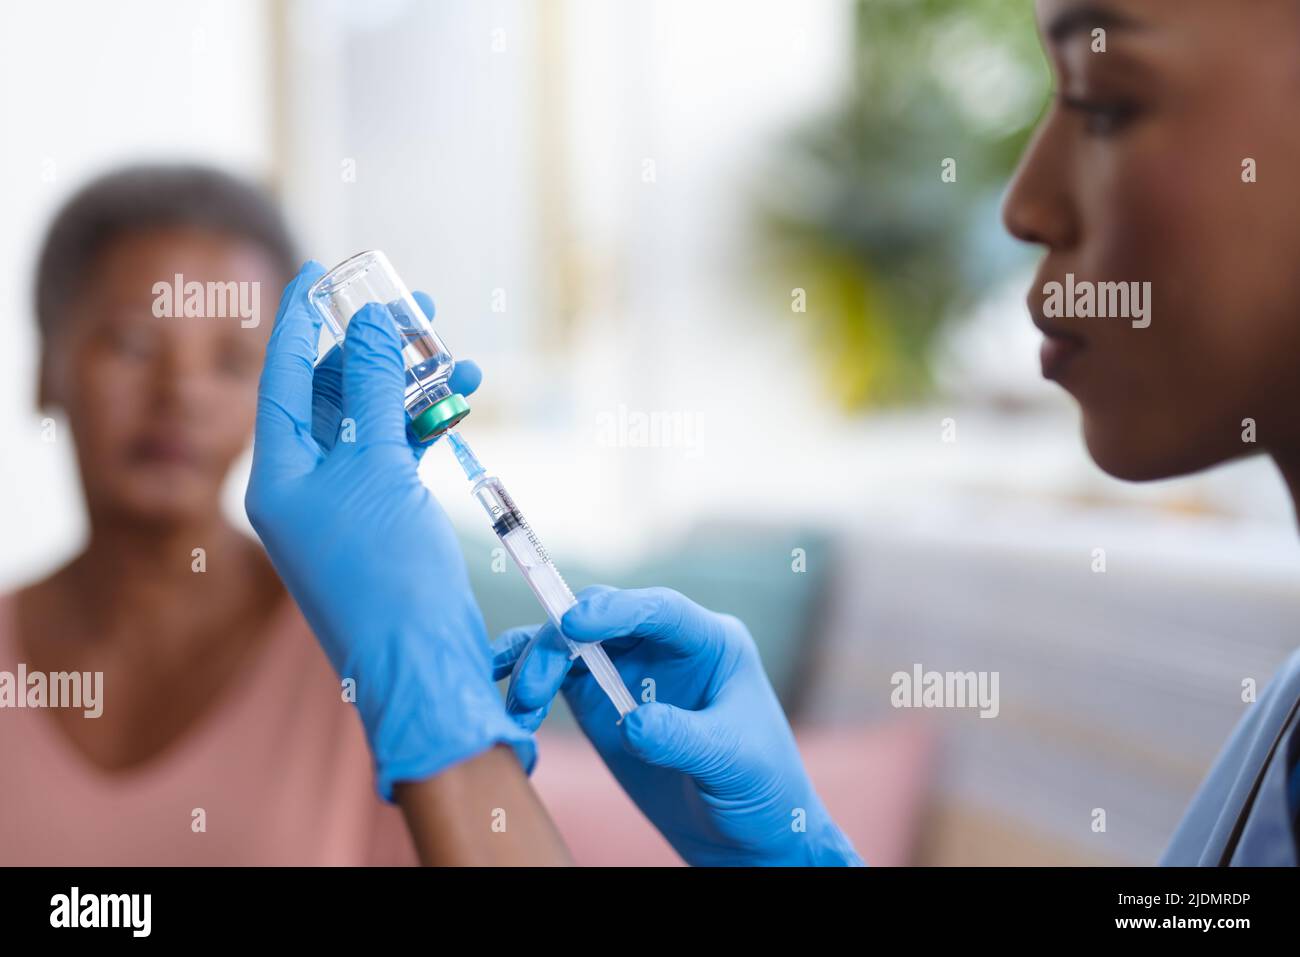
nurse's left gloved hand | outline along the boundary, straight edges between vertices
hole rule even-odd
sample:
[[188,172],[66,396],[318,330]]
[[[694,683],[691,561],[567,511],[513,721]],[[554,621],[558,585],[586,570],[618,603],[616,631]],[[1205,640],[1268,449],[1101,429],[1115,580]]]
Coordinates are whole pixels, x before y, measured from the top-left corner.
[[533,730],[543,718],[555,693],[562,691],[580,726],[627,794],[689,864],[711,866],[794,865],[859,865],[863,862],[822,803],[805,770],[791,729],[764,671],[752,637],[739,619],[709,611],[668,588],[621,590],[595,587],[585,590],[561,620],[566,635],[577,642],[600,640],[630,690],[653,691],[653,698],[616,723],[618,715],[582,662],[573,660],[554,625],[509,630],[496,643],[496,674],[512,676],[506,704],[523,726]]
[[[323,403],[313,371],[321,319],[305,298],[308,288],[325,270],[311,261],[285,290],[271,335],[259,393],[252,473],[246,497],[246,510],[272,561],[358,707],[376,765],[378,790],[391,801],[395,782],[427,778],[500,742],[511,745],[526,770],[531,770],[536,754],[533,737],[509,718],[492,678],[492,661],[482,616],[473,598],[464,561],[446,515],[418,477],[403,401],[405,374],[399,337],[390,318],[377,304],[363,308],[350,323],[340,357],[335,404]],[[350,423],[342,441],[327,419],[333,414]]]

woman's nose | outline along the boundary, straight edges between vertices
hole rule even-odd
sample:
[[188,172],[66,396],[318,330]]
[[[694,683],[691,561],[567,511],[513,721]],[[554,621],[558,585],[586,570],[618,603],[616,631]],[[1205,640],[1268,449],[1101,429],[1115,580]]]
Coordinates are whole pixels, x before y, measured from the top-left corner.
[[1070,192],[1070,153],[1062,137],[1055,134],[1049,118],[1035,135],[1022,157],[1003,204],[1002,216],[1005,227],[1016,239],[1056,250],[1072,247],[1078,241],[1078,223],[1075,205]]
[[161,401],[178,406],[201,405],[206,393],[206,363],[200,349],[183,337],[169,337],[159,351],[155,365],[153,379],[154,390]]

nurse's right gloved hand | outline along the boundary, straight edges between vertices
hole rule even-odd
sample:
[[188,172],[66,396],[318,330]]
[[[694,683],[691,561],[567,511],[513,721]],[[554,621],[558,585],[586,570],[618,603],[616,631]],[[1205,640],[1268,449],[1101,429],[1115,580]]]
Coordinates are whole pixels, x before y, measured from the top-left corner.
[[576,641],[600,640],[634,696],[646,701],[619,723],[616,711],[580,660],[573,661],[553,625],[507,631],[494,645],[496,677],[512,676],[506,707],[530,731],[540,722],[555,694],[562,690],[580,725],[626,792],[687,862],[694,865],[859,865],[863,862],[821,803],[804,769],[792,732],[762,667],[753,639],[738,618],[708,611],[678,593],[664,588],[625,590],[592,587],[561,620],[565,635]]
[[[356,702],[374,759],[379,792],[391,801],[396,782],[421,780],[500,743],[510,745],[528,771],[536,758],[533,736],[509,718],[493,680],[490,648],[456,537],[445,514],[418,477],[403,401],[406,378],[401,342],[392,319],[379,305],[366,305],[349,324],[337,372],[337,407],[323,406],[313,366],[321,319],[307,300],[307,289],[325,270],[310,262],[285,291],[271,335],[259,390],[253,465],[246,500],[247,512],[272,561],[343,682],[341,698]],[[336,413],[350,425],[346,440],[329,417]]]

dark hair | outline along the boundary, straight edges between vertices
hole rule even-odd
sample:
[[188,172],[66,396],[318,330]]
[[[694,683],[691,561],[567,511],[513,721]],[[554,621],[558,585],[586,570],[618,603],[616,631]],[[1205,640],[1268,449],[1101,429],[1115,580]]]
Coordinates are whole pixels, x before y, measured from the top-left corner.
[[102,175],[81,188],[60,210],[49,229],[39,258],[35,281],[35,310],[40,333],[45,340],[54,332],[68,303],[80,292],[80,285],[105,247],[124,234],[168,227],[195,227],[252,241],[268,252],[287,279],[298,267],[293,241],[277,206],[262,190],[233,176],[210,167],[195,165],[133,165]]

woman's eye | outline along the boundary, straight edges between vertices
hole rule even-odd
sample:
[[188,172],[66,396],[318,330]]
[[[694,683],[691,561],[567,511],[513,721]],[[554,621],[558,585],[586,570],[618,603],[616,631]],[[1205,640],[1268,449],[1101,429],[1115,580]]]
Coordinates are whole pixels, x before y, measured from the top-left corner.
[[257,350],[250,349],[246,343],[235,341],[226,341],[219,344],[215,365],[220,373],[238,379],[248,379],[260,373],[259,362],[261,353]]
[[258,370],[255,358],[249,355],[246,350],[240,349],[238,350],[226,350],[219,358],[218,366],[221,372],[234,378],[241,379],[248,379]]
[[148,358],[153,354],[155,347],[155,336],[151,333],[139,328],[113,329],[108,338],[108,342],[113,351],[127,358],[140,359]]
[[1122,131],[1133,119],[1137,113],[1135,105],[1130,102],[1091,100],[1063,96],[1062,101],[1066,108],[1081,115],[1084,120],[1084,129],[1090,136],[1110,136]]

